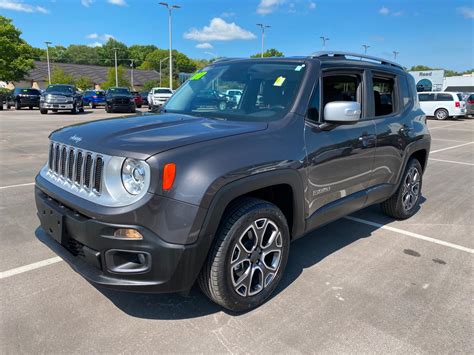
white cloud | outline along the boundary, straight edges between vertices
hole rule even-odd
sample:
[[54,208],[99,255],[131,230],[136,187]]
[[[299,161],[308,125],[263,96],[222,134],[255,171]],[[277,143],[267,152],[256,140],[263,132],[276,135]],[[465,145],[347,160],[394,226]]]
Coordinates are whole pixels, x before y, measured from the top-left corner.
[[18,0],[0,0],[0,8],[3,9],[22,12],[33,13],[37,12],[39,13],[48,14],[50,10],[48,10],[43,7],[39,6],[35,6],[22,2],[24,1]]
[[379,11],[380,14],[384,15],[388,15],[390,11],[387,7],[383,6],[382,7]]
[[87,34],[86,38],[91,39],[96,39],[100,36],[96,33],[93,33],[88,35]]
[[113,5],[122,6],[128,6],[128,5],[125,0],[107,0],[108,3]]
[[464,7],[459,7],[458,10],[464,18],[469,19],[474,19],[474,8]]
[[90,47],[102,47],[103,43],[96,41],[87,45]]
[[245,40],[249,40],[257,38],[253,33],[244,29],[237,25],[233,22],[229,23],[224,20],[220,18],[213,18],[210,22],[209,26],[205,26],[200,30],[195,28],[191,28],[188,32],[184,33],[184,38],[201,42],[212,41],[223,41],[238,40],[238,39]]
[[260,0],[260,2],[257,8],[257,13],[263,15],[269,14],[275,11],[278,7],[279,6],[285,2],[285,0]]
[[81,0],[81,4],[86,7],[90,7],[94,1],[95,0]]
[[309,9],[312,10],[316,8],[316,3],[314,2],[310,2],[309,5]]
[[211,44],[207,42],[203,42],[205,43],[200,43],[195,46],[196,48],[203,49],[211,49],[213,48],[212,44]]
[[234,12],[223,12],[220,16],[220,17],[225,18],[233,17],[237,14]]
[[398,11],[394,13],[393,12],[393,16],[394,16],[398,17],[403,15],[403,11]]

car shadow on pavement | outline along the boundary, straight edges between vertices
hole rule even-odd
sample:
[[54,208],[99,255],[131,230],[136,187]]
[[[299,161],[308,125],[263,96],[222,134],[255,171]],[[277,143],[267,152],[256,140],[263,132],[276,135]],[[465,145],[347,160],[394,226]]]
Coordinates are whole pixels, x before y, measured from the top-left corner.
[[[291,244],[289,260],[283,278],[271,298],[276,297],[300,277],[305,269],[313,266],[332,254],[361,239],[371,237],[373,232],[380,228],[358,223],[343,218],[309,233]],[[186,319],[204,316],[222,311],[233,316],[238,316],[243,314],[228,311],[210,301],[200,291],[196,284],[187,296],[177,294],[146,294],[122,292],[101,288],[96,288],[116,306],[130,316],[148,319]],[[371,206],[369,214],[383,215],[377,206]],[[391,217],[383,216],[378,223],[384,224],[394,221]]]

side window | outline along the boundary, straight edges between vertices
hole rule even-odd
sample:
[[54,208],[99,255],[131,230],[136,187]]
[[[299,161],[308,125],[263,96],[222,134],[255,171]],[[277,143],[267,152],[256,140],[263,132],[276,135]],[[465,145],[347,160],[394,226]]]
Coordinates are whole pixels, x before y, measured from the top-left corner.
[[307,115],[307,119],[314,122],[319,122],[320,118],[320,83],[318,82],[311,98],[311,100],[308,109]]
[[441,94],[437,94],[437,100],[435,101],[454,101],[453,98],[451,94],[445,94],[439,93]]
[[419,100],[420,102],[429,101],[434,101],[435,98],[435,94],[419,94]]
[[332,75],[330,76],[323,77],[322,82],[322,95],[323,109],[326,104],[330,102],[339,101],[351,101],[355,102],[359,101],[358,97],[359,97],[358,93],[361,82],[361,77],[358,75]]
[[402,76],[400,76],[398,81],[400,86],[401,98],[402,98],[403,106],[403,107],[407,107],[408,105],[411,101],[411,96],[408,84],[406,77]]
[[373,78],[374,108],[375,108],[375,116],[381,116],[388,115],[395,112],[395,106],[394,83],[394,78],[383,78],[375,76]]

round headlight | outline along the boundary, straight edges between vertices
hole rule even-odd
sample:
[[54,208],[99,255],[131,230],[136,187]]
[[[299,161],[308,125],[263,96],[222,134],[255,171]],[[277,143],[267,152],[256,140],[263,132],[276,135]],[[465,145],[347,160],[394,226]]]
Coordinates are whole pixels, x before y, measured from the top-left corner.
[[138,195],[143,189],[145,185],[146,178],[146,172],[145,163],[138,160],[132,159],[126,159],[123,164],[121,173],[123,186],[127,192],[133,195]]

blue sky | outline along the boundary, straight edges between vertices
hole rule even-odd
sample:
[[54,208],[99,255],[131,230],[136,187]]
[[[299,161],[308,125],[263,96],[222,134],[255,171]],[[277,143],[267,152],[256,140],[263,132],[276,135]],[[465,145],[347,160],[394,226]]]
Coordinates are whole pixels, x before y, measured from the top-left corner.
[[[362,44],[369,44],[368,54],[389,58],[393,57],[392,51],[399,51],[398,61],[405,66],[420,64],[457,70],[465,70],[473,67],[474,6],[472,1],[404,0],[394,1],[340,0],[172,0],[183,8],[173,11],[173,47],[194,58],[210,58],[215,55],[222,56],[249,56],[260,51],[260,31],[255,24],[262,23],[270,25],[266,35],[266,48],[277,48],[288,56],[309,54],[322,48],[320,36],[329,37],[326,49],[362,52]],[[128,44],[153,44],[168,49],[168,26],[166,9],[158,4],[159,0],[0,0],[0,14],[13,19],[15,25],[23,31],[23,38],[34,46],[41,47],[46,39],[60,45],[78,44],[99,45],[111,36]]]

